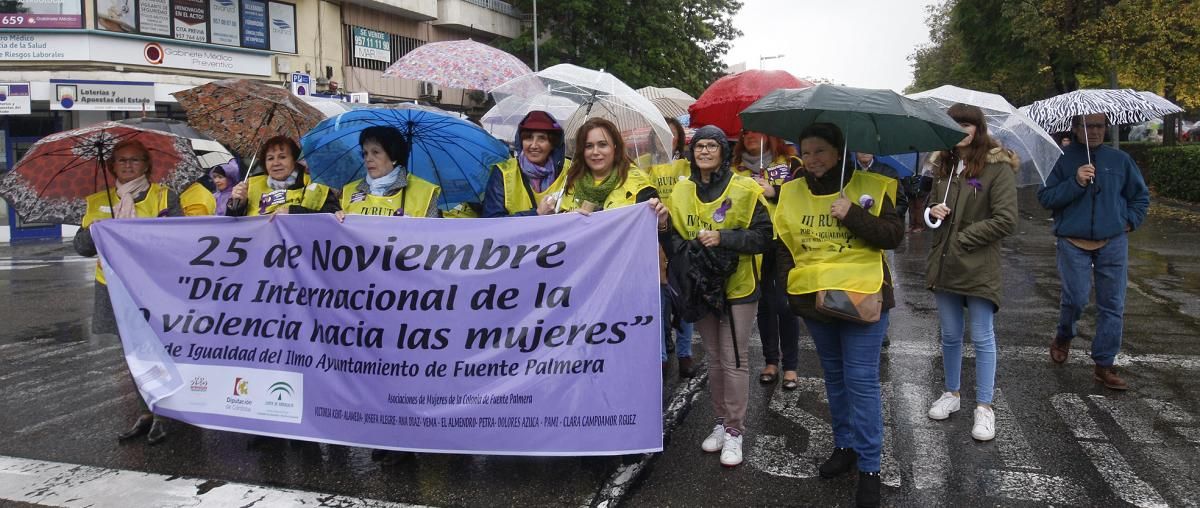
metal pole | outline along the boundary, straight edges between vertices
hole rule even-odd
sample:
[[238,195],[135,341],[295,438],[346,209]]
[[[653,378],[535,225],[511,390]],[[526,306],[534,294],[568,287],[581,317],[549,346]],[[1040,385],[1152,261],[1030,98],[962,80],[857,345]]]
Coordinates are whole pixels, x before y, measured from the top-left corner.
[[[1114,124],[1110,130],[1111,142],[1113,147],[1119,149],[1120,145],[1120,126]],[[1114,89],[1118,89],[1118,83],[1117,72],[1114,65],[1110,70],[1109,78],[1110,84],[1110,88]],[[1115,49],[1110,49],[1109,51],[1111,59],[1115,61],[1116,57],[1117,57]]]
[[534,71],[539,72],[538,39],[537,9],[537,0],[533,0],[533,40],[534,62]]

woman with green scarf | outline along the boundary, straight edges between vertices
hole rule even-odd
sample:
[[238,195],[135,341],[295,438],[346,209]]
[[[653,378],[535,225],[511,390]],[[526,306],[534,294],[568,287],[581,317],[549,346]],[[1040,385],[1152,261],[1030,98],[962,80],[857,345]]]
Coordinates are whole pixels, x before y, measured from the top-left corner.
[[574,153],[562,197],[557,204],[558,211],[577,211],[584,214],[605,209],[612,209],[652,200],[662,230],[667,226],[666,208],[658,199],[658,193],[649,176],[632,165],[617,127],[611,122],[602,118],[590,118],[577,131],[574,146]]

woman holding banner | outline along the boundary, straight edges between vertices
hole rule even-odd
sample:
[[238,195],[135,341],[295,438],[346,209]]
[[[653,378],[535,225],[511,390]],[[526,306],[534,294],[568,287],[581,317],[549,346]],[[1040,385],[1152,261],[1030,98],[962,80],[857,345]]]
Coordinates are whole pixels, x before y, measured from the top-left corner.
[[[834,452],[819,468],[820,477],[831,478],[849,471],[857,465],[858,471],[857,506],[879,506],[880,484],[879,474],[883,435],[879,359],[888,322],[888,310],[895,306],[890,273],[882,251],[897,248],[904,236],[904,223],[895,210],[896,180],[884,176],[846,169],[844,157],[844,136],[834,124],[818,123],[805,128],[800,135],[800,150],[806,172],[781,187],[775,218],[776,231],[782,244],[776,251],[780,278],[787,281],[789,305],[802,318],[813,338],[824,375],[834,434]],[[818,307],[818,293],[829,298],[820,299],[823,304],[840,299],[852,301],[858,297],[874,305]]]
[[291,138],[284,136],[276,136],[265,141],[257,156],[265,169],[265,174],[252,176],[234,186],[226,211],[226,216],[250,216],[271,214],[332,213],[338,210],[338,201],[331,189],[324,185],[312,182],[305,167],[297,161],[301,151],[300,146]]
[[366,173],[365,178],[351,182],[344,187],[341,194],[341,210],[334,212],[340,223],[347,214],[386,216],[434,217],[441,216],[437,204],[440,187],[409,172],[403,164],[409,157],[409,144],[395,127],[375,126],[362,130],[359,137]]
[[646,174],[634,166],[625,149],[625,144],[616,125],[606,119],[595,117],[586,121],[578,130],[575,138],[574,163],[566,172],[563,194],[556,207],[558,211],[575,211],[586,214],[596,211],[621,207],[652,200],[662,228],[666,226],[666,207],[659,202],[657,190]]
[[705,315],[696,324],[708,355],[709,381],[716,419],[712,433],[703,441],[701,448],[707,452],[719,452],[722,466],[733,467],[742,463],[742,437],[745,431],[744,419],[749,397],[749,342],[759,296],[759,279],[754,258],[768,249],[773,234],[769,214],[761,199],[763,188],[752,179],[733,174],[730,167],[732,153],[723,132],[715,126],[704,126],[695,133],[690,145],[691,177],[676,183],[668,204],[673,229],[662,238],[674,263],[692,245],[737,256],[736,268],[724,284],[724,309],[718,313]]
[[[74,248],[80,256],[96,257],[97,251],[91,235],[90,226],[98,221],[110,219],[154,218],[164,216],[184,216],[177,193],[163,186],[149,182],[147,176],[150,171],[150,153],[141,142],[134,140],[119,142],[113,149],[111,158],[106,161],[106,170],[116,179],[117,187],[89,195],[86,199],[87,207],[79,230],[73,240]],[[98,261],[95,272],[95,293],[92,334],[119,334],[112,305],[101,266]],[[122,441],[146,434],[148,444],[154,445],[166,438],[164,421],[149,412],[142,401],[143,412],[137,419],[131,429],[119,435],[118,439]]]
[[[694,323],[673,317],[667,281],[667,258],[664,250],[660,247],[659,251],[660,261],[660,282],[662,286],[662,310],[663,330],[661,359],[663,364],[663,373],[667,372],[671,350],[669,346],[672,323],[678,321],[678,326],[675,330],[675,339],[674,352],[678,359],[678,374],[680,378],[690,378],[695,376],[692,357],[692,343]],[[649,167],[649,174],[663,203],[669,203],[669,197],[676,183],[690,175],[691,169],[690,163],[685,154],[686,134],[682,125],[676,118],[664,117],[673,134],[672,146],[673,152],[671,162]]]
[[564,134],[562,127],[550,114],[543,111],[530,111],[518,125],[516,139],[517,152],[515,156],[495,166],[488,182],[483,203],[482,217],[532,216],[555,213],[554,206],[546,197],[560,192],[565,181],[565,173],[570,167],[570,161],[565,159]]

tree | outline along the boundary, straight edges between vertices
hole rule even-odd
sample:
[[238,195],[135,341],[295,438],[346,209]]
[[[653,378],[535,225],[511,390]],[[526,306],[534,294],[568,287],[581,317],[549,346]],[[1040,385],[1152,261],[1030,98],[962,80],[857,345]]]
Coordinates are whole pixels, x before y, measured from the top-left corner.
[[[561,0],[553,3],[545,2],[539,5],[539,63],[542,68],[561,63],[569,63],[612,73],[635,89],[644,86],[675,87],[697,96],[724,71],[723,57],[730,47],[732,40],[741,34],[732,24],[732,18],[741,8],[741,2],[734,0]],[[530,63],[533,53],[532,26],[528,26],[505,48]],[[532,0],[519,0],[514,4],[525,12],[532,12]]]

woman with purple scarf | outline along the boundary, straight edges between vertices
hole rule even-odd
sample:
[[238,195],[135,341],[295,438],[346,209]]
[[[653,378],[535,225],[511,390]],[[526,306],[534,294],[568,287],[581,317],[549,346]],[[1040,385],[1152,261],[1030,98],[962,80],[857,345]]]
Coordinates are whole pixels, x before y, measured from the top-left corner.
[[216,206],[215,210],[217,215],[225,215],[226,208],[234,187],[241,180],[240,175],[240,171],[236,160],[232,159],[230,161],[212,167],[210,171],[210,177],[216,189],[213,193],[216,201]]
[[555,199],[561,194],[570,162],[565,159],[564,138],[562,127],[550,114],[542,111],[530,111],[518,125],[516,144],[518,150],[515,156],[495,166],[488,183],[483,203],[483,217],[533,216],[555,213]]

